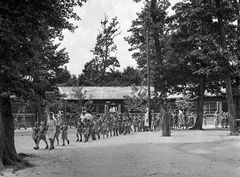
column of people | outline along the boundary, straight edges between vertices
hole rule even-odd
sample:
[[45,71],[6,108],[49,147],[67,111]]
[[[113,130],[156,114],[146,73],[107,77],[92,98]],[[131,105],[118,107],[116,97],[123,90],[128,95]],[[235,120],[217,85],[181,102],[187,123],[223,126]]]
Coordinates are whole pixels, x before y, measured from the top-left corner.
[[[144,126],[144,114],[140,114],[136,113],[132,114],[126,112],[122,114],[118,113],[96,114],[92,116],[92,119],[88,119],[88,118],[84,116],[87,113],[83,112],[83,116],[79,117],[77,123],[76,142],[86,142],[90,140],[94,140],[102,138],[106,138],[115,136],[131,134],[129,133],[134,132],[141,132],[146,131],[149,127]],[[153,115],[152,124],[152,130],[157,130],[157,127],[159,127],[159,117]]]
[[[121,113],[94,114],[89,117],[89,113],[83,111],[82,115],[77,117],[76,130],[76,142],[86,142],[90,140],[96,140],[101,138],[105,138],[122,135],[126,135],[132,132],[142,132],[152,130],[160,130],[160,114],[152,114],[151,129],[149,126],[144,124],[149,121],[145,119],[145,113],[127,113],[129,112]],[[35,143],[34,149],[38,150],[40,141],[44,141],[46,145],[45,149],[49,149],[50,150],[54,149],[55,140],[58,146],[59,144],[59,136],[61,135],[62,142],[62,146],[65,146],[65,142],[70,143],[68,136],[68,127],[69,127],[65,121],[60,121],[59,115],[55,115],[50,111],[49,116],[47,123],[43,121],[40,122],[40,125],[36,122],[34,127],[32,137]],[[50,142],[48,145],[47,136]]]
[[[68,126],[66,122],[64,121],[59,121],[62,120],[59,116],[62,116],[58,114],[56,114],[56,117],[53,112],[50,112],[48,116],[47,123],[45,121],[41,121],[39,126],[38,122],[36,122],[34,128],[33,126],[33,130],[32,137],[35,143],[34,149],[37,150],[39,149],[39,144],[41,140],[45,142],[46,146],[45,149],[47,149],[51,150],[55,148],[54,145],[56,139],[57,145],[59,145],[59,135],[61,135],[62,142],[62,146],[65,146],[65,142],[67,142],[67,144],[70,144],[70,142],[68,138]],[[49,145],[48,143],[47,138],[48,136],[49,141]]]

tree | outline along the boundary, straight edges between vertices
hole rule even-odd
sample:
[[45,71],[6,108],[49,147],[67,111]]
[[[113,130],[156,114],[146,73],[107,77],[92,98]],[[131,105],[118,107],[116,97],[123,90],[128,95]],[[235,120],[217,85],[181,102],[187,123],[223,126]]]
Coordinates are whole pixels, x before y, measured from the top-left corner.
[[[198,110],[196,123],[192,129],[202,129],[203,115],[204,98],[206,90],[211,93],[215,93],[220,91],[220,81],[219,72],[217,68],[216,62],[213,60],[216,59],[217,53],[217,49],[215,45],[214,28],[215,23],[213,19],[213,10],[212,6],[208,3],[204,1],[185,1],[176,4],[173,8],[177,13],[173,16],[173,23],[174,31],[170,41],[172,50],[175,56],[173,58],[178,64],[178,60],[183,64],[184,68],[184,72],[178,74],[180,75],[182,81],[185,81],[184,88],[180,85],[182,92],[188,93],[192,98],[197,100],[197,106]],[[179,87],[178,85],[175,86]]]
[[[7,165],[27,166],[30,165],[17,154],[14,144],[14,133],[13,118],[11,110],[10,93],[20,97],[28,98],[38,93],[37,86],[41,87],[40,82],[44,81],[44,86],[48,85],[45,76],[55,77],[56,72],[51,72],[57,67],[66,62],[66,57],[62,58],[60,56],[66,56],[62,50],[56,51],[57,46],[53,44],[53,39],[63,37],[62,32],[63,28],[72,31],[77,27],[68,21],[70,19],[80,20],[79,16],[73,11],[73,8],[78,5],[82,5],[85,0],[69,1],[62,0],[52,1],[32,1],[24,0],[16,2],[11,0],[4,0],[0,2],[0,21],[1,25],[0,34],[0,56],[1,60],[0,71],[0,160],[0,170]],[[59,61],[52,64],[50,70],[46,65],[49,58],[54,61]],[[32,77],[39,71],[41,71],[42,77]]]
[[131,112],[140,112],[144,111],[147,107],[147,91],[146,87],[142,86],[136,86],[134,83],[131,87],[132,90],[131,95],[131,96],[128,95],[124,96],[124,103],[125,109]]
[[188,111],[190,107],[191,108],[193,105],[193,103],[191,99],[189,98],[191,97],[183,96],[185,97],[176,99],[175,103],[178,109],[185,110],[183,111]]
[[52,41],[48,41],[34,40],[34,45],[33,43],[34,51],[34,55],[31,61],[31,72],[29,72],[27,76],[29,79],[28,83],[29,81],[28,87],[32,89],[32,94],[30,94],[31,99],[37,106],[38,117],[40,121],[44,119],[43,114],[43,100],[46,99],[46,94],[44,94],[48,91],[53,91],[55,90],[59,80],[60,79],[59,74],[63,74],[64,70],[61,67],[69,61],[69,59],[68,55],[65,51],[65,49],[62,49],[58,51],[58,46],[60,45],[54,45]]
[[73,93],[72,94],[71,93],[72,97],[76,98],[78,102],[77,104],[73,104],[75,109],[73,110],[80,115],[81,115],[81,114],[83,110],[83,101],[86,96],[87,91],[85,90],[83,93],[83,87],[76,86],[72,88]]
[[63,110],[64,108],[64,104],[65,104],[63,100],[66,96],[67,95],[63,95],[59,94],[59,90],[57,89],[56,89],[52,91],[47,91],[46,94],[46,99],[43,100],[44,104],[49,111],[56,113],[59,111]]
[[[225,83],[226,89],[226,93],[228,108],[228,114],[230,125],[230,135],[239,135],[238,131],[236,119],[236,110],[233,98],[233,74],[237,74],[239,76],[240,72],[235,69],[239,69],[237,68],[235,63],[240,61],[237,61],[239,54],[232,51],[232,47],[236,48],[239,46],[232,46],[231,42],[231,34],[234,33],[232,34],[239,32],[238,28],[231,24],[231,23],[237,19],[239,19],[239,11],[236,12],[234,7],[237,6],[238,8],[239,4],[239,3],[235,1],[233,3],[231,2],[226,2],[222,0],[215,0],[216,16],[216,17],[218,21],[217,31],[219,36],[218,41],[219,47],[219,51],[220,53],[218,62],[219,64],[225,72],[224,71],[225,77],[224,81]],[[239,42],[239,39],[235,40],[235,41]],[[226,33],[226,30],[228,30],[228,33]],[[234,28],[230,27],[234,26]],[[237,34],[238,38],[239,34]]]
[[109,71],[106,75],[105,81],[104,79],[103,85],[108,86],[121,86],[122,84],[122,72],[118,70],[114,70],[114,71],[110,72]]
[[77,103],[72,103],[70,104],[71,106],[72,111],[76,114],[81,115],[82,111],[84,111],[91,112],[93,108],[92,105],[93,103],[92,96],[91,94],[89,98],[85,103],[84,100],[86,97],[87,92],[85,89],[83,92],[83,88],[85,87],[75,86],[72,88],[73,93],[71,94],[73,98],[77,99]]
[[64,68],[57,68],[56,71],[56,81],[55,81],[58,85],[62,85],[66,83],[71,78],[71,74],[70,73],[67,69],[66,67]]
[[[168,34],[167,25],[168,21],[167,14],[167,10],[170,4],[167,0],[162,1],[152,0],[150,2],[146,0],[145,6],[141,13],[138,14],[138,18],[132,22],[131,29],[128,31],[133,33],[130,37],[125,38],[131,46],[130,51],[134,51],[133,58],[137,60],[138,65],[146,71],[146,62],[150,60],[150,65],[148,68],[149,72],[151,75],[151,85],[153,85],[155,90],[158,94],[158,99],[162,100],[166,99],[166,94],[168,89],[167,86],[167,79],[165,75],[165,62],[167,54],[166,49],[167,40],[169,36]],[[170,136],[170,131],[162,134],[165,136]],[[162,104],[165,101],[160,101],[161,105],[161,109],[165,109]],[[151,116],[150,116],[149,122],[151,122]],[[164,126],[169,126],[169,124],[165,124]],[[171,130],[167,128],[163,130]],[[149,41],[147,36],[149,36]]]
[[77,77],[76,75],[71,75],[69,79],[64,83],[63,82],[62,86],[70,86],[68,87],[73,86],[80,85],[84,85],[86,84],[82,84],[81,81],[81,76]]
[[138,86],[140,86],[142,84],[143,78],[141,71],[138,69],[136,69],[132,67],[128,66],[127,68],[123,69],[122,75],[121,78],[121,85],[124,86],[130,86],[134,84]]
[[[112,70],[111,72],[107,72],[106,75],[105,79],[102,83],[102,85],[107,86],[131,86],[132,84],[141,85],[141,83],[143,79],[141,71],[132,67],[128,66],[128,67],[123,69],[123,71],[117,70]],[[95,83],[97,83],[97,74],[92,71],[93,73],[90,75],[95,77],[85,77],[85,75],[80,75],[79,79],[79,83],[80,85],[89,86],[95,86]],[[71,86],[70,83],[69,85],[70,79],[66,84],[66,85]],[[89,68],[90,70],[93,68]]]
[[[239,73],[239,65],[237,47],[239,32],[234,22],[238,19],[238,10],[236,10],[238,6],[238,2],[217,0],[212,1],[186,1],[176,4],[175,9],[177,13],[175,16],[180,25],[173,36],[178,33],[180,43],[174,40],[175,49],[178,48],[179,53],[185,54],[181,58],[182,60],[186,60],[186,68],[188,67],[192,72],[193,78],[199,77],[199,81],[196,83],[191,81],[187,84],[195,83],[191,89],[198,88],[194,90],[198,100],[198,113],[196,123],[193,129],[202,129],[203,105],[203,98],[205,90],[215,94],[219,93],[221,87],[226,87],[226,91],[228,107],[229,117],[231,124],[231,129],[230,134],[237,134],[237,130],[235,116],[236,111],[233,96],[233,84],[237,85]],[[184,45],[184,48],[180,47]]]
[[154,44],[155,57],[154,57],[156,65],[154,68],[154,73],[153,84],[156,92],[160,92],[159,96],[161,100],[163,100],[162,104],[160,105],[162,109],[162,117],[163,121],[162,126],[162,136],[171,136],[170,129],[170,117],[168,113],[167,106],[164,106],[168,103],[165,103],[167,98],[167,84],[166,78],[164,74],[164,62],[165,58],[163,53],[164,49],[165,44],[166,46],[166,41],[168,34],[167,35],[167,30],[163,30],[166,28],[167,24],[167,10],[170,5],[170,4],[167,0],[161,1],[157,3],[157,0],[151,0],[150,13],[151,18],[152,22],[152,26],[151,25],[150,29],[152,28],[152,33]]
[[85,64],[82,75],[81,76],[85,83],[89,85],[104,85],[104,82],[107,76],[107,73],[109,73],[113,72],[116,68],[120,67],[119,61],[117,59],[116,54],[117,50],[117,46],[114,43],[114,38],[120,34],[119,29],[120,29],[119,24],[117,17],[112,18],[111,22],[106,15],[104,19],[105,20],[101,21],[101,25],[102,29],[97,36],[97,41],[94,48],[91,51],[94,55],[93,59],[89,62]]

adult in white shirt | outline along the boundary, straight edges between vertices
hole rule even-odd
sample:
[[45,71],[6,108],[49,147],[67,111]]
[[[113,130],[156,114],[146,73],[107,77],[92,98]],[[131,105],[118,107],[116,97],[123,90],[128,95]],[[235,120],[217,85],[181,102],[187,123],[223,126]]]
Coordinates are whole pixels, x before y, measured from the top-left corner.
[[47,123],[48,131],[48,135],[50,143],[50,147],[49,150],[55,149],[54,148],[54,143],[56,131],[57,124],[57,120],[55,119],[54,114],[55,113],[51,112],[49,114],[48,125]]
[[147,129],[149,128],[149,113],[147,108],[146,111],[146,112],[144,116],[144,128]]

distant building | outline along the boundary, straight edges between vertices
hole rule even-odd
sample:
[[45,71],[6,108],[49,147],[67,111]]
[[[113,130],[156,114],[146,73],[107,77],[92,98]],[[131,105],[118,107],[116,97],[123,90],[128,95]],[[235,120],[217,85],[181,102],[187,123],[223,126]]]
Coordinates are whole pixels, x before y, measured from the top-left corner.
[[[130,96],[132,91],[132,87],[131,86],[123,87],[117,86],[119,87],[113,87],[109,86],[107,87],[83,87],[82,92],[84,93],[86,90],[86,96],[85,94],[84,102],[85,102],[90,99],[90,96],[92,98],[93,102],[93,112],[99,113],[116,112],[125,112],[123,100],[124,102],[124,96]],[[63,94],[67,96],[63,100],[70,101],[77,101],[77,98],[73,96],[74,93],[73,88],[75,87],[58,87],[60,94]]]
[[[131,95],[132,90],[132,86],[127,86],[123,87],[119,86],[115,87],[108,86],[104,87],[83,87],[82,92],[87,92],[83,101],[84,102],[88,101],[91,97],[93,101],[93,112],[97,113],[118,112],[122,112],[126,111],[124,108],[124,96]],[[26,104],[12,101],[12,107],[13,115],[16,121],[20,122],[24,122],[27,127],[32,127],[37,119],[36,115],[37,116],[36,112],[35,105],[31,104]],[[226,98],[221,96],[207,95],[205,98],[204,109],[207,113],[208,116],[212,116],[216,110],[223,111],[227,111],[227,105]],[[73,87],[58,87],[60,93],[67,96],[63,99],[66,101],[74,102],[78,100],[73,95]],[[183,95],[169,95],[168,98],[172,110],[176,109],[175,101],[180,98],[183,98]],[[160,105],[151,105],[151,110],[155,113],[160,112]],[[195,113],[197,108],[196,101],[192,101],[191,108],[190,106],[189,110]],[[63,110],[63,114],[68,118],[69,117],[65,115],[70,115],[68,110]]]
[[[82,92],[86,91],[86,96],[84,100],[87,101],[92,96],[94,111],[94,112],[99,113],[106,113],[112,111],[120,112],[124,112],[124,96],[131,95],[132,90],[131,86],[120,87],[113,87],[109,86],[107,87],[83,87]],[[204,111],[206,111],[208,116],[212,116],[216,110],[223,111],[227,112],[227,105],[226,98],[222,96],[218,96],[209,94],[206,94],[204,106]],[[78,99],[73,97],[73,87],[58,87],[61,94],[64,94],[68,96],[63,100],[73,101]],[[184,98],[182,94],[176,95],[177,94],[168,96],[168,99],[170,103],[171,107],[172,110],[176,109],[176,106],[175,101],[180,98]],[[195,112],[197,111],[197,106],[196,101],[192,101],[191,107],[189,109],[190,111]],[[151,105],[151,109],[156,113],[160,112],[160,108],[159,105]],[[153,89],[152,87],[151,90]]]

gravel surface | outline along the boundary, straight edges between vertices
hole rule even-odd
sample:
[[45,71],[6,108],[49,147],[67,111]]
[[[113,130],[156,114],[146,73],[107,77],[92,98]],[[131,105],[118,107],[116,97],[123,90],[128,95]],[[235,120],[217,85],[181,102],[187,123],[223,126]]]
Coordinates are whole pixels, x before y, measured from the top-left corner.
[[112,137],[89,142],[85,143],[75,142],[76,138],[75,135],[76,129],[70,129],[69,134],[70,144],[65,146],[56,146],[54,150],[44,150],[45,146],[44,142],[40,142],[40,150],[33,150],[34,143],[31,138],[31,129],[23,130],[17,130],[15,133],[15,144],[18,152],[30,154],[27,159],[36,166],[12,173],[10,168],[3,172],[3,176],[16,177],[69,177],[73,176],[80,177],[143,177],[147,176],[166,177],[197,177],[201,176],[208,177],[240,177],[240,137],[233,136],[229,136],[229,129],[215,129],[211,126],[207,126],[205,130],[201,131],[177,130],[172,130],[172,137],[162,137],[160,131],[132,133],[125,136],[121,135],[117,137]]

